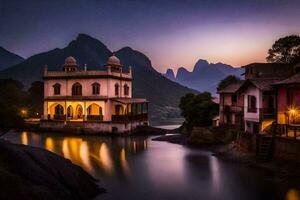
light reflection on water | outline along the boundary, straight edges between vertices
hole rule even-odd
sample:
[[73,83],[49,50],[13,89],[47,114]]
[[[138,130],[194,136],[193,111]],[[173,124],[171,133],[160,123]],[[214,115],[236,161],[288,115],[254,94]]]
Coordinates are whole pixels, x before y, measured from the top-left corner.
[[291,182],[277,181],[272,174],[221,161],[209,152],[196,150],[169,143],[152,141],[146,137],[98,137],[94,136],[86,137],[63,136],[56,134],[42,134],[22,132],[23,133],[9,133],[3,137],[13,142],[44,148],[69,159],[74,163],[82,167],[94,176],[102,181],[108,193],[99,197],[99,199],[143,199],[189,200],[200,199],[206,199],[210,200],[227,199],[233,200],[272,199],[300,200],[299,195],[300,184]]

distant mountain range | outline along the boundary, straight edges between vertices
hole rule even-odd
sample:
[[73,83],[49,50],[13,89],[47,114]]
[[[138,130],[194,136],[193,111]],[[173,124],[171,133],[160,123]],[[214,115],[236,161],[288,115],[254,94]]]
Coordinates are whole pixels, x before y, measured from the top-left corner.
[[193,89],[197,90],[201,92],[206,91],[210,92],[215,95],[218,83],[228,75],[234,75],[240,78],[242,78],[241,74],[245,71],[241,68],[235,68],[229,65],[221,63],[207,63],[209,62],[200,58],[195,65],[193,70],[194,71],[190,72],[183,67],[179,67],[176,77],[173,69],[167,69],[166,74],[162,74],[169,79],[176,82]]
[[[197,92],[194,90],[190,89],[175,82],[171,81],[163,76],[153,68],[150,59],[140,52],[136,51],[129,47],[125,47],[115,52],[120,59],[122,64],[126,66],[132,65],[133,75],[133,97],[145,97],[149,101],[150,117],[152,121],[160,121],[167,118],[178,117],[179,115],[179,110],[178,106],[181,95],[182,96],[189,92]],[[70,56],[74,56],[81,67],[86,63],[89,69],[101,69],[109,57],[112,53],[103,43],[96,39],[84,34],[79,34],[77,38],[69,43],[65,48],[61,49],[56,48],[50,51],[38,54],[30,57],[21,63],[0,71],[0,79],[11,78],[22,81],[27,86],[29,86],[31,82],[42,79],[43,68],[47,63],[49,70],[62,70],[62,66],[66,57]]]
[[20,63],[24,61],[24,57],[23,59],[22,57],[15,54],[11,52],[10,52],[2,47],[0,45],[0,70],[2,70],[9,67]]

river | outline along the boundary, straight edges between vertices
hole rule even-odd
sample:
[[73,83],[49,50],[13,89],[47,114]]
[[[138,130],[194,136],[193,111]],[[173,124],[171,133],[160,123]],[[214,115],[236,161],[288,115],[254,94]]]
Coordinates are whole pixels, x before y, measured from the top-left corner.
[[151,137],[129,137],[65,136],[57,134],[42,134],[27,132],[18,133],[12,132],[4,136],[4,138],[14,143],[24,144],[43,148],[63,156],[69,159],[74,163],[79,165],[95,177],[100,179],[103,186],[107,189],[107,193],[96,198],[110,200],[110,199],[153,200],[196,200],[200,199],[211,200],[256,200],[275,199],[300,200],[295,189],[299,189],[297,182],[281,179],[269,172],[251,168],[246,166],[223,161],[213,156],[211,152],[193,149],[179,145],[163,142],[151,141]]

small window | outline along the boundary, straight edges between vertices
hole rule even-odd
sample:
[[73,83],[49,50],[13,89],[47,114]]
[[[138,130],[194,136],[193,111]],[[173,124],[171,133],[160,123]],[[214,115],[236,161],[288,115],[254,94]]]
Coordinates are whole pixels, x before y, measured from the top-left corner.
[[232,104],[236,104],[237,102],[237,95],[233,94],[231,97],[231,100]]
[[127,96],[129,95],[129,87],[126,83],[124,86],[124,95]]
[[119,94],[119,84],[115,84],[115,96],[118,96]]
[[82,88],[81,84],[77,83],[75,83],[72,87],[72,95],[77,96],[81,96],[82,94]]
[[100,93],[100,84],[98,83],[93,83],[92,86],[92,91],[93,95],[99,95]]
[[54,95],[60,95],[60,91],[61,85],[59,83],[55,83],[57,84],[53,85],[54,91]]
[[257,112],[256,103],[256,97],[251,95],[248,95],[248,112],[251,112],[256,113]]

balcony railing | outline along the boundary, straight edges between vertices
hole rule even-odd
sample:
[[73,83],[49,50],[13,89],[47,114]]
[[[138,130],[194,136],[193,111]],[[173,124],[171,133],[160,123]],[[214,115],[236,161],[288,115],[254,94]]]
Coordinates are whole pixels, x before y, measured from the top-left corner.
[[247,112],[252,113],[257,113],[257,108],[255,107],[248,107]]
[[261,115],[263,118],[264,119],[273,119],[275,116],[275,109],[273,108],[261,108],[260,111]]
[[66,118],[66,116],[64,115],[59,115],[57,114],[53,116],[53,119],[56,120],[65,120]]
[[147,120],[148,118],[148,114],[146,113],[142,113],[144,114],[128,115],[112,115],[112,121],[117,122],[131,121],[134,120]]
[[223,106],[220,106],[220,110],[223,112],[228,112],[226,113],[231,112],[235,112],[239,113],[237,112],[242,112],[244,111],[244,107],[242,106],[238,106],[234,105],[230,106],[231,105],[227,105]]
[[103,121],[103,115],[87,115],[87,121]]

